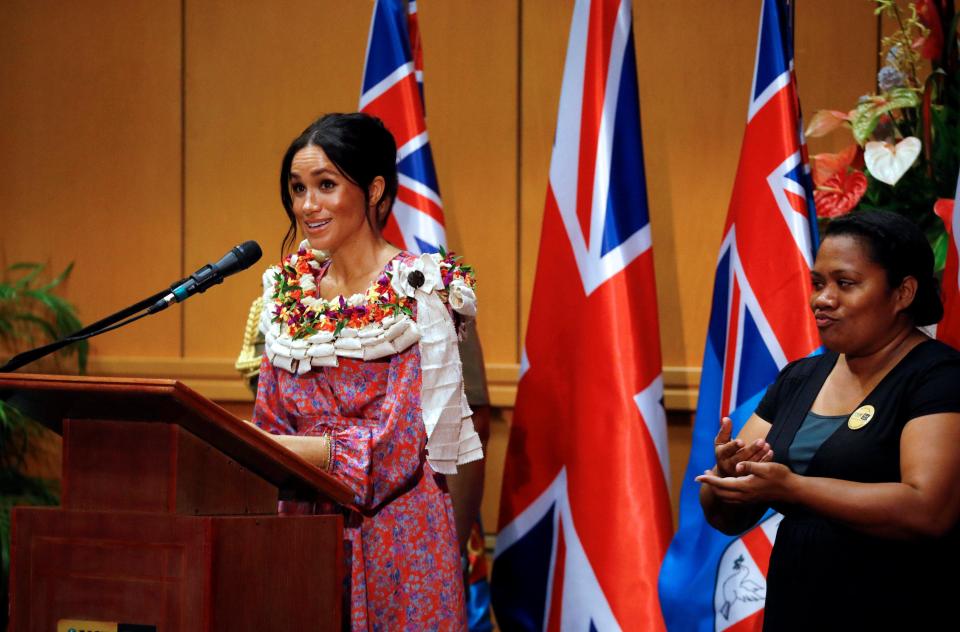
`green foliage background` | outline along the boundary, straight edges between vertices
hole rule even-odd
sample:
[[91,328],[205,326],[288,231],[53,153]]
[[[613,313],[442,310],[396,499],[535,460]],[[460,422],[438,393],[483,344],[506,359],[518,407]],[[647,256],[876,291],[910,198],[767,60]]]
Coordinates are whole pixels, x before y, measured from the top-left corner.
[[[22,350],[54,341],[81,328],[74,306],[55,293],[72,271],[72,264],[52,279],[46,280],[45,265],[38,263],[17,263],[6,269],[0,282],[0,357],[8,357]],[[4,628],[8,610],[6,606],[10,560],[11,509],[16,505],[49,505],[58,503],[58,482],[28,475],[24,470],[32,439],[38,436],[42,429],[38,423],[26,417],[0,399],[0,557],[2,561],[2,608],[0,612],[0,629]],[[73,356],[81,373],[86,369],[88,345],[84,342],[66,347],[59,355],[60,359]]]

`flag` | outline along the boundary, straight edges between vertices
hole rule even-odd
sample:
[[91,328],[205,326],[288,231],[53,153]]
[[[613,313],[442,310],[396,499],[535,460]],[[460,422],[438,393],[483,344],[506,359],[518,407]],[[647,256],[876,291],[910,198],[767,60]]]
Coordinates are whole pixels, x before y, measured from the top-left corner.
[[636,67],[629,0],[577,0],[574,7],[563,79],[531,309],[506,460],[492,580],[492,598],[497,621],[506,630],[662,630],[657,594],[657,571],[672,531],[668,490],[666,432],[653,259],[642,153]]
[[954,200],[944,199],[940,200],[935,204],[934,209],[945,225],[947,237],[947,252],[941,287],[941,294],[944,306],[944,317],[936,326],[936,338],[960,350],[960,175],[958,181]]
[[414,253],[435,252],[446,243],[443,209],[426,127],[422,84],[423,60],[415,0],[377,0],[374,7],[367,47],[359,107],[360,111],[380,118],[395,137],[397,148],[399,187],[392,213],[384,230],[384,237],[396,246]]
[[660,573],[660,597],[668,630],[758,630],[762,619],[768,561],[780,515],[769,512],[757,526],[738,537],[726,536],[706,524],[699,502],[699,486],[693,478],[715,465],[714,440],[722,416],[732,416],[735,434],[752,413],[766,389],[787,362],[815,353],[820,343],[808,303],[810,276],[816,239],[816,225],[802,135],[792,58],[790,6],[782,0],[763,0],[748,118],[735,182],[719,252],[690,457],[681,493],[679,526]]

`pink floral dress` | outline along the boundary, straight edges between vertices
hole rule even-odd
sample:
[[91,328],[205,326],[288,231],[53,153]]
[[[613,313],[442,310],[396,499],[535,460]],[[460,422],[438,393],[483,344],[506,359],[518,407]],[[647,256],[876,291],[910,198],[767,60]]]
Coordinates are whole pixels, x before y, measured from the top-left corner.
[[419,349],[415,346],[377,362],[340,358],[337,366],[319,367],[300,375],[274,367],[267,358],[263,358],[253,421],[260,427],[275,434],[328,435],[332,438],[331,474],[353,490],[356,511],[348,515],[345,526],[346,593],[352,630],[466,630],[464,594],[452,507],[443,476],[435,473],[426,460],[426,434],[420,406],[421,374]]

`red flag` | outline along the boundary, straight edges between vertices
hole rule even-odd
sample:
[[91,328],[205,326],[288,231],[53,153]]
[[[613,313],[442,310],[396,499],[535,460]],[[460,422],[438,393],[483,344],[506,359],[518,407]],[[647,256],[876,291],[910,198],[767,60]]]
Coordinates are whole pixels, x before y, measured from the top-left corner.
[[672,531],[667,481],[666,435],[653,258],[645,188],[630,4],[628,0],[577,0],[571,26],[533,297],[504,477],[492,586],[496,619],[506,629],[663,629],[657,594],[657,572]]
[[957,194],[955,200],[943,199],[935,203],[934,210],[943,221],[947,232],[948,242],[946,260],[942,280],[942,296],[944,307],[944,317],[937,326],[936,338],[960,350],[960,178],[958,178]]

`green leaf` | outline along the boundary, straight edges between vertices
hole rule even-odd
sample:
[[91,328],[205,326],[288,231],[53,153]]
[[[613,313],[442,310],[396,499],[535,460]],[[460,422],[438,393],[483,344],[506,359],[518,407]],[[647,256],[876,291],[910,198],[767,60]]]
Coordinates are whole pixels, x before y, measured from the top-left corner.
[[938,235],[931,244],[934,254],[934,270],[935,274],[939,274],[943,271],[948,250],[949,240],[945,232]]
[[886,113],[894,110],[919,106],[920,100],[916,91],[908,88],[896,88],[881,96],[875,96],[857,106],[853,113],[851,124],[854,137],[858,144],[863,145],[867,142],[877,125],[881,116]]
[[14,287],[18,289],[28,287],[33,280],[46,267],[42,264],[34,262],[20,262],[12,265],[7,269],[11,271],[28,270],[29,272],[16,280],[14,283]]
[[44,319],[32,314],[18,314],[13,317],[13,320],[27,323],[32,325],[44,332],[51,341],[57,340],[60,336],[58,336],[57,331],[53,324]]
[[61,284],[63,281],[69,277],[74,266],[72,261],[62,272],[47,284],[37,289],[46,292]]

